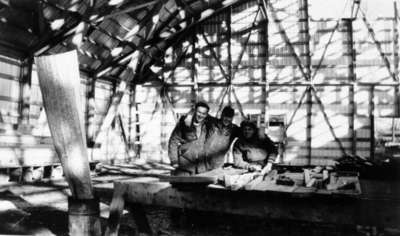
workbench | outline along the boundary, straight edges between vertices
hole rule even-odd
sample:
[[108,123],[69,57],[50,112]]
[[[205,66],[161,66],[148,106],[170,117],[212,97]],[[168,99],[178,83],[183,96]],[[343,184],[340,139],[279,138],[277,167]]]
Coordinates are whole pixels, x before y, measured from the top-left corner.
[[400,191],[398,182],[360,180],[363,191],[360,195],[323,194],[270,191],[247,191],[243,190],[235,191],[207,186],[201,188],[187,189],[175,188],[169,183],[153,177],[143,177],[130,180],[118,181],[114,183],[114,190],[110,210],[109,222],[106,235],[117,235],[120,219],[125,208],[132,213],[140,231],[151,234],[152,230],[148,225],[143,205],[149,205],[212,212],[277,219],[296,220],[318,223],[332,223],[340,225],[357,225],[393,228],[400,228]]

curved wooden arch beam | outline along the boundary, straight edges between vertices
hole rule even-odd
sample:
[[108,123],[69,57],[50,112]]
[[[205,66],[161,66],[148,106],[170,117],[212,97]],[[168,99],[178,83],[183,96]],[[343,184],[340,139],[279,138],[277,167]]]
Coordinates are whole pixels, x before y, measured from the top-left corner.
[[86,144],[83,111],[82,113],[81,97],[79,89],[80,85],[79,66],[76,50],[61,54],[37,57],[35,59],[38,71],[40,88],[42,93],[43,102],[56,152],[62,164],[67,181],[73,197],[80,199],[93,199],[93,191],[90,173]]

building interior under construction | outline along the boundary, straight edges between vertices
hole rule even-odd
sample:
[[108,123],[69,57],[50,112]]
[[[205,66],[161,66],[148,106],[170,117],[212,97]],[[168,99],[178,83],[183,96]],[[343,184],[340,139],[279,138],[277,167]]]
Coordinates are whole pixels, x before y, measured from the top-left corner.
[[[274,235],[400,235],[400,185],[399,178],[400,156],[399,1],[359,0],[198,0],[0,0],[0,220],[0,234],[49,235]],[[244,120],[252,120],[273,140],[279,152],[275,165],[278,174],[287,173],[286,178],[301,173],[303,188],[294,179],[293,186],[243,187],[219,187],[220,176],[214,178],[211,186],[204,186],[204,178],[180,179],[170,177],[172,168],[168,154],[168,141],[177,122],[200,100],[210,105],[209,115],[219,117],[224,106],[229,105],[235,109],[234,123],[238,125]],[[347,183],[340,189],[329,189],[332,173],[356,179],[351,186]]]

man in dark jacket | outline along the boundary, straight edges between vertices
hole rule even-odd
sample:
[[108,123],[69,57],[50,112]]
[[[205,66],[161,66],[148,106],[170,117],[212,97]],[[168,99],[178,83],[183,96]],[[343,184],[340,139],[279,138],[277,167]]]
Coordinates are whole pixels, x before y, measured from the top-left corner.
[[210,165],[211,169],[215,169],[223,166],[224,162],[225,156],[229,148],[231,143],[234,138],[239,136],[240,130],[238,126],[233,123],[234,109],[227,105],[222,111],[220,119],[215,119],[215,128],[206,143],[207,149],[206,148],[207,153],[206,154],[208,158]]
[[259,171],[265,166],[265,171],[267,172],[271,169],[272,165],[275,161],[278,151],[275,145],[271,139],[265,134],[264,137],[260,137],[257,126],[252,122],[244,120],[241,124],[241,135],[239,139],[235,142],[233,150],[234,164],[236,167],[246,169],[250,171]]
[[213,118],[208,115],[209,107],[205,102],[199,102],[195,104],[194,115],[188,115],[181,117],[181,118],[175,127],[170,137],[168,147],[168,153],[172,166],[176,168],[175,175],[191,175],[205,172],[211,169],[206,157],[205,144],[207,140],[213,131],[215,124],[214,118]]

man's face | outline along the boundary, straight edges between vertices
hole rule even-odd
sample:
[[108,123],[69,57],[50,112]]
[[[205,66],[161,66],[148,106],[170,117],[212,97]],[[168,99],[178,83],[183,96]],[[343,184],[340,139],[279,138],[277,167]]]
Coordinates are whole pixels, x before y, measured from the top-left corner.
[[221,117],[222,123],[224,126],[228,126],[232,124],[233,120],[233,117],[223,116]]
[[208,114],[208,109],[205,107],[200,107],[202,106],[198,107],[197,108],[195,114],[195,118],[197,122],[202,123],[207,116]]
[[255,133],[255,130],[252,128],[248,126],[244,126],[246,127],[243,127],[243,135],[246,139],[250,139]]

